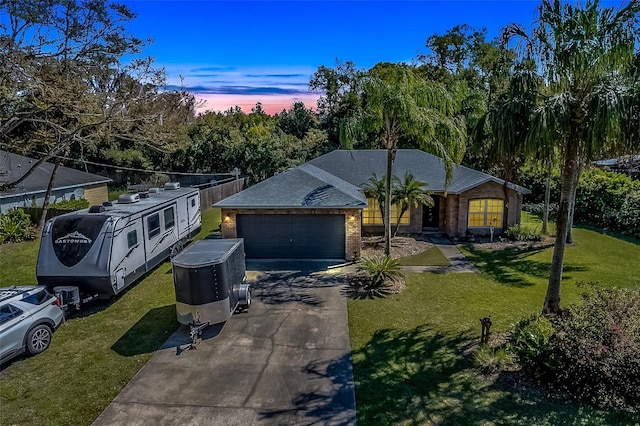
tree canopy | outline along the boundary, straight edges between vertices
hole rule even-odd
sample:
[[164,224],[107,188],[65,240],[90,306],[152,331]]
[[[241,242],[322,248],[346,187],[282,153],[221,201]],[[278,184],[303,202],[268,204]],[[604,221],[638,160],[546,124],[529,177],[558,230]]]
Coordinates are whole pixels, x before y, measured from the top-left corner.
[[620,8],[602,7],[599,0],[588,1],[583,4],[564,3],[559,0],[543,0],[538,9],[538,18],[531,32],[516,24],[506,27],[503,32],[504,42],[516,40],[520,42],[522,61],[535,61],[545,85],[527,87],[536,96],[536,105],[531,112],[524,148],[529,152],[558,150],[561,158],[561,194],[556,223],[556,238],[547,294],[544,306],[544,312],[558,312],[560,308],[560,287],[567,234],[570,226],[569,216],[580,172],[586,162],[604,155],[614,155],[640,147],[639,130],[640,87],[636,68],[637,46],[640,39],[640,29],[637,24],[640,11],[640,0],[631,0]]

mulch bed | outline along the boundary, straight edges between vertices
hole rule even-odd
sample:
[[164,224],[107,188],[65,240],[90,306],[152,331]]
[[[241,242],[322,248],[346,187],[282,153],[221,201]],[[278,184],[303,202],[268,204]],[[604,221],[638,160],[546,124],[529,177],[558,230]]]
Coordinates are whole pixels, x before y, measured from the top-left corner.
[[[433,246],[433,244],[425,240],[420,236],[410,236],[406,237],[393,237],[391,240],[391,256],[394,258],[406,257],[421,253]],[[372,237],[362,237],[362,244],[361,257],[367,257],[375,255],[384,255],[384,236],[374,236]]]

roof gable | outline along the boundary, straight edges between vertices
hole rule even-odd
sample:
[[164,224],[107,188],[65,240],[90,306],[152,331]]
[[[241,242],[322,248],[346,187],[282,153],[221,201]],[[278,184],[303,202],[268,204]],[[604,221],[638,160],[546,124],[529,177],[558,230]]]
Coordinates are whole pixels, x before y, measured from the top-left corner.
[[[43,162],[35,168],[35,169],[21,184],[0,193],[0,198],[24,194],[45,193],[54,167],[53,163]],[[95,184],[110,183],[111,179],[98,175],[85,172],[71,168],[61,166],[57,172],[54,181],[54,190],[66,188],[82,187]],[[23,176],[38,160],[0,150],[0,181],[6,183],[12,182]]]
[[367,205],[365,196],[357,187],[310,164],[305,164],[276,175],[216,203],[214,207],[233,208],[333,208],[363,208]]

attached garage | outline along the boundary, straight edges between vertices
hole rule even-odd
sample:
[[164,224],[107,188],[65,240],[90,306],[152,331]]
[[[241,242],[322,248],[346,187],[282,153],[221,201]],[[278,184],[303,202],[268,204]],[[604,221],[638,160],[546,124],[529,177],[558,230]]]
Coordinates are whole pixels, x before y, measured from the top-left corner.
[[218,202],[213,206],[221,208],[223,238],[243,238],[247,258],[262,259],[312,259],[351,260],[359,258],[361,241],[361,211],[368,205],[361,189],[311,165],[303,165],[279,174]]
[[345,259],[345,215],[331,214],[297,215],[273,214],[238,214],[236,217],[238,237],[244,238],[245,252],[248,258],[317,259]]

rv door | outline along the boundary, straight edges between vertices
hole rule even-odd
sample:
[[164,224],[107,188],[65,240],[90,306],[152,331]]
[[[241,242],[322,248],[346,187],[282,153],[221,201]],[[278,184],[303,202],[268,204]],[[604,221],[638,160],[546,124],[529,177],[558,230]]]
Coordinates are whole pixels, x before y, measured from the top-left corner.
[[122,268],[117,271],[116,272],[116,292],[123,288],[125,285],[125,270],[126,269]]
[[200,217],[200,202],[199,193],[196,193],[195,195],[188,197],[187,201],[188,219],[188,228],[190,233],[199,228],[201,224]]

